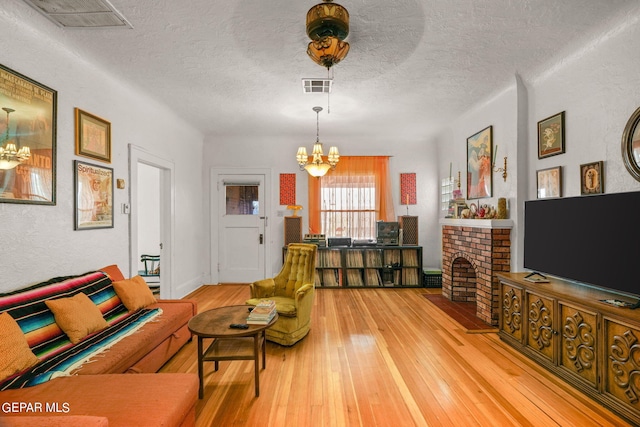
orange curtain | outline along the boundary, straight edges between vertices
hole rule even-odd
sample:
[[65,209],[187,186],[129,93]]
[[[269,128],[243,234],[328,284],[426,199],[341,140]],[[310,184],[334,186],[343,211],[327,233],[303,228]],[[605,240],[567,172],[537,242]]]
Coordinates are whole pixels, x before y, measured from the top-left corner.
[[[349,176],[375,175],[376,194],[380,195],[376,199],[376,211],[378,220],[387,221],[395,221],[395,216],[388,165],[389,161],[389,156],[341,156],[338,164],[335,170],[328,172],[328,175]],[[309,223],[310,233],[316,234],[321,233],[321,219],[320,215],[321,205],[321,186],[323,177],[317,178],[309,176],[308,181],[309,213]]]

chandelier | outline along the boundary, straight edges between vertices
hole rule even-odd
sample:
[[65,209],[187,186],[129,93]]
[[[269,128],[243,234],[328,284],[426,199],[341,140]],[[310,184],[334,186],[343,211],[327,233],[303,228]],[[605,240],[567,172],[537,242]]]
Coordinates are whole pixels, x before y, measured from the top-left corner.
[[319,112],[322,111],[322,107],[317,106],[312,109],[316,112],[317,118],[317,135],[312,154],[313,158],[311,162],[309,162],[309,157],[305,147],[299,147],[296,158],[301,170],[306,170],[311,176],[318,177],[324,176],[328,171],[329,169],[334,170],[339,160],[339,153],[337,147],[332,146],[329,151],[326,163],[323,159],[323,151],[322,144],[319,139]]
[[308,11],[306,19],[306,28],[307,34],[312,41],[308,45],[307,53],[312,60],[328,69],[339,62],[346,57],[349,51],[349,43],[343,40],[348,36],[349,30],[349,12],[341,5],[332,3],[334,0],[323,0],[323,2],[314,6]]
[[5,141],[5,145],[0,147],[0,170],[7,170],[12,169],[29,158],[31,154],[29,147],[22,147],[18,150],[16,145],[13,141],[9,141],[9,114],[16,110],[6,107],[1,108],[7,113]]

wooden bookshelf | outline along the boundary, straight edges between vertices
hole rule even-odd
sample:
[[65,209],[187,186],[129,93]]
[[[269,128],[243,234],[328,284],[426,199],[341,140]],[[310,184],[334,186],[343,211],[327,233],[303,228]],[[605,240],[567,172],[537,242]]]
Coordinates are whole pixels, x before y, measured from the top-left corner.
[[[423,283],[422,276],[422,246],[399,246],[343,247],[318,247],[316,266],[315,286],[328,288],[345,287],[355,288],[364,287],[421,287]],[[286,257],[286,247],[283,247],[283,261]]]

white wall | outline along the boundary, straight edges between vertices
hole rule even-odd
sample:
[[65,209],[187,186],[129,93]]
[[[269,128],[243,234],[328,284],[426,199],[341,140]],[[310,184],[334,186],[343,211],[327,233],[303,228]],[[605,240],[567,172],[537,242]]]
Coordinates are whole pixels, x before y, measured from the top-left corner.
[[[270,219],[267,233],[269,248],[273,253],[271,269],[273,274],[277,273],[282,266],[283,226],[283,216],[291,215],[285,206],[279,205],[279,173],[296,173],[296,202],[304,207],[298,214],[303,217],[303,234],[308,233],[308,203],[307,184],[309,177],[306,171],[300,171],[295,159],[298,146],[303,145],[310,151],[315,140],[313,127],[308,141],[301,141],[287,135],[284,129],[282,135],[265,136],[257,140],[240,136],[222,138],[210,137],[205,139],[204,157],[205,205],[207,218],[210,214],[208,210],[210,189],[208,183],[211,167],[271,168],[273,186],[268,215]],[[440,241],[437,227],[439,203],[439,188],[437,172],[437,158],[431,148],[423,141],[392,141],[369,139],[363,140],[353,136],[343,138],[338,135],[324,139],[321,125],[321,139],[326,146],[337,145],[342,155],[390,155],[390,170],[396,215],[406,215],[406,206],[399,204],[400,173],[415,172],[417,180],[418,204],[409,206],[409,214],[419,216],[419,243],[423,248],[423,261],[425,266],[440,266]],[[212,283],[217,281],[217,272],[212,271]],[[209,257],[210,245],[207,251]],[[208,228],[206,234],[210,235]]]
[[[462,194],[466,199],[467,189],[466,175],[467,167],[467,138],[489,126],[493,126],[493,146],[497,148],[496,166],[502,168],[504,164],[504,157],[507,156],[507,178],[505,182],[500,171],[492,174],[493,187],[492,197],[468,201],[478,204],[486,204],[497,206],[498,198],[505,197],[508,203],[509,218],[518,223],[517,213],[521,206],[517,191],[518,173],[519,166],[517,145],[518,139],[518,98],[520,90],[515,77],[513,85],[471,109],[451,123],[435,139],[438,149],[440,167],[439,171],[440,179],[448,177],[450,163],[452,167],[453,176],[457,180],[459,170]],[[512,242],[517,240],[518,229],[515,225],[512,234]],[[512,245],[512,259],[517,258],[517,245]],[[438,225],[438,231],[441,240],[441,226]],[[440,217],[444,217],[445,213],[441,211]],[[441,249],[440,260],[437,265],[441,266]]]
[[[529,149],[529,163],[532,177],[536,170],[557,166],[563,166],[563,196],[580,196],[580,165],[603,160],[605,175],[604,189],[606,193],[611,193],[640,190],[640,184],[627,172],[622,161],[621,148],[622,133],[630,116],[640,105],[640,6],[635,15],[628,15],[626,20],[582,49],[552,65],[547,73],[528,83],[529,89],[529,139],[531,143]],[[536,152],[537,121],[565,110],[566,153],[539,160]],[[536,198],[536,182],[534,178],[529,181],[528,198]]]
[[[502,166],[501,158],[507,154],[509,171],[506,184],[498,174],[494,174],[494,196],[488,203],[496,204],[496,197],[507,197],[510,204],[510,218],[516,222],[512,235],[512,271],[523,271],[523,201],[536,198],[536,170],[557,166],[563,166],[563,197],[580,196],[580,179],[579,168],[581,164],[604,160],[605,192],[610,193],[640,190],[640,182],[634,180],[624,167],[621,152],[621,137],[628,119],[640,105],[640,7],[636,7],[635,11],[581,48],[572,53],[551,61],[541,73],[524,81],[516,75],[514,85],[483,103],[472,107],[463,115],[451,123],[432,140],[438,145],[440,177],[448,175],[449,162],[453,162],[453,171],[462,170],[462,195],[466,194],[464,174],[466,158],[466,138],[489,125],[494,125],[494,143],[499,146],[497,163]],[[537,147],[537,124],[540,120],[565,110],[566,153],[538,160]]]
[[112,127],[112,162],[109,166],[114,169],[114,178],[122,178],[129,182],[127,144],[133,143],[175,163],[176,181],[175,243],[174,286],[183,289],[194,288],[202,282],[203,262],[200,226],[203,222],[201,169],[202,135],[191,126],[177,118],[168,108],[107,73],[103,67],[90,63],[65,45],[64,32],[20,2],[4,2],[0,14],[0,38],[4,39],[1,64],[58,91],[57,136],[57,202],[56,206],[46,206],[0,203],[0,291],[11,290],[56,276],[79,274],[116,262],[124,272],[129,271],[129,254],[128,215],[120,213],[121,204],[129,202],[128,190],[114,190],[115,217],[113,229],[73,231],[73,159],[79,158],[74,155],[74,106],[111,121]]

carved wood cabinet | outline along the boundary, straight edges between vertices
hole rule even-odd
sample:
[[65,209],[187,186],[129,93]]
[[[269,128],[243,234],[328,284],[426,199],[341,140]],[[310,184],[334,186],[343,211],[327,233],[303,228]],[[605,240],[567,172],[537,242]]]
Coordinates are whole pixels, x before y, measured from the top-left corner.
[[635,302],[630,298],[603,290],[551,278],[549,283],[531,283],[524,280],[526,273],[499,273],[500,287],[500,308],[499,335],[501,339],[589,396],[636,425],[640,425],[640,309],[634,310],[617,307],[600,301],[614,299]]

